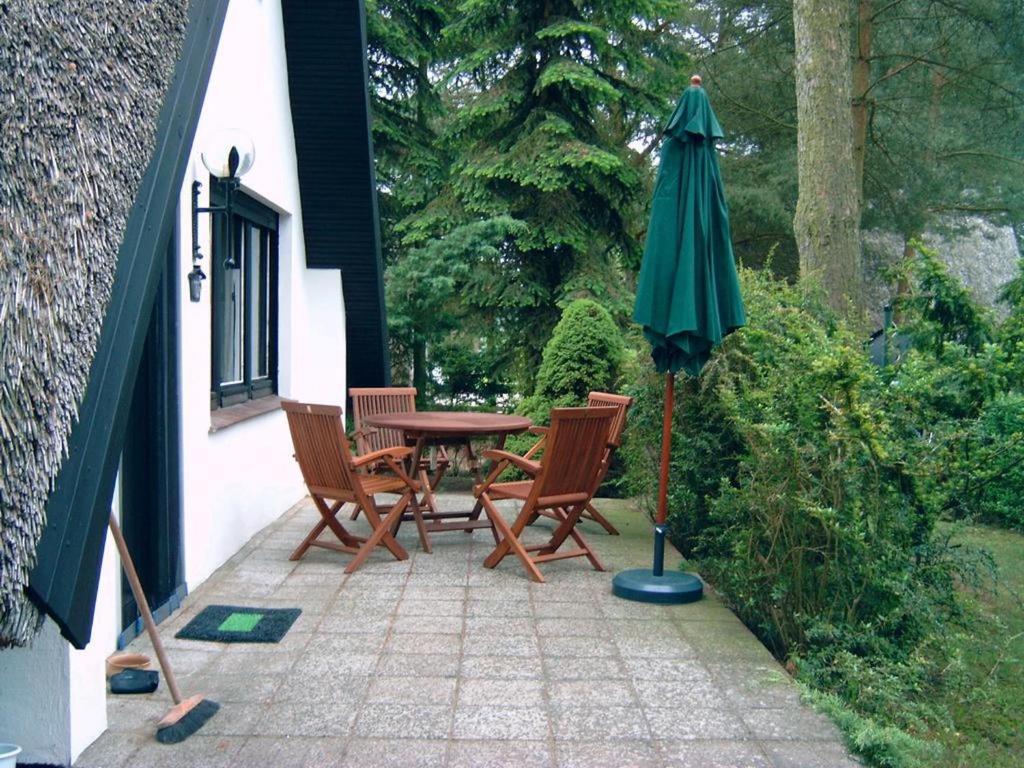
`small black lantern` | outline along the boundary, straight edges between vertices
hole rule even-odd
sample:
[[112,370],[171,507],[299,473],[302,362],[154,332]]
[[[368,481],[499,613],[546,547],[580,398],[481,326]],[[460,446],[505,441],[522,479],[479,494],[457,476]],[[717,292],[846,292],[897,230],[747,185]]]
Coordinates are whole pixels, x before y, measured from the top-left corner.
[[200,302],[202,281],[207,279],[199,264],[203,257],[199,247],[198,228],[198,217],[199,213],[225,214],[227,220],[228,258],[225,264],[231,268],[235,267],[234,251],[231,241],[232,229],[230,225],[233,195],[240,185],[240,177],[250,170],[255,160],[255,150],[251,138],[239,131],[229,130],[213,136],[201,155],[203,163],[214,179],[220,183],[224,190],[225,204],[221,206],[200,207],[198,203],[202,182],[194,181],[192,185],[192,252],[193,268],[188,275],[190,298],[192,302]]
[[194,264],[193,269],[188,273],[189,290],[190,298],[193,303],[199,303],[201,296],[202,281],[206,279],[206,275],[198,264]]

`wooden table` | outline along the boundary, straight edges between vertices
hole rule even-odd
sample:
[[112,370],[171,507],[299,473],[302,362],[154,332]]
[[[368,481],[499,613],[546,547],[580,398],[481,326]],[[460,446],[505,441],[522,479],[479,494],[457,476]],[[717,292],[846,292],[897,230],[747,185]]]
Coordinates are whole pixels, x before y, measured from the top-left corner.
[[[483,481],[478,461],[470,443],[474,439],[490,436],[496,436],[496,447],[502,448],[508,435],[524,432],[533,424],[529,419],[519,416],[477,412],[433,411],[417,411],[413,412],[380,414],[365,417],[364,421],[371,426],[401,430],[414,450],[408,464],[411,472],[420,467],[420,461],[424,448],[436,445],[457,445],[465,449],[471,470],[478,485]],[[433,506],[426,470],[421,467],[419,476],[430,511],[423,514],[428,532],[463,530],[469,532],[475,528],[492,527],[489,521],[479,519],[482,507],[478,501],[471,510],[445,512],[437,511]],[[427,551],[431,551],[428,536]]]

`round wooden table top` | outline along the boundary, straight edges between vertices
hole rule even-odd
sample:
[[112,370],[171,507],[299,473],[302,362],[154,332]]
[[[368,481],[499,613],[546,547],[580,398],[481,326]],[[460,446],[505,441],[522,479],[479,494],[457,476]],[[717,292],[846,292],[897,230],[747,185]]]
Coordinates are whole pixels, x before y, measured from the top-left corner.
[[532,424],[531,420],[520,416],[480,412],[436,411],[416,411],[414,412],[381,414],[363,417],[365,422],[373,426],[401,430],[408,433],[430,436],[465,436],[495,434],[512,434],[526,431]]

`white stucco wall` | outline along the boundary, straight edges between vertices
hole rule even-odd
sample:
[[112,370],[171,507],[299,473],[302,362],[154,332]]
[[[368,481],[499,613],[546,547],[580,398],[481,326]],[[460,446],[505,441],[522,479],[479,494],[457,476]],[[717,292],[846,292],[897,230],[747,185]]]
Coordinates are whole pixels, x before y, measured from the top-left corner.
[[62,765],[70,762],[69,671],[69,650],[56,625],[48,619],[29,647],[0,651],[0,727],[0,742],[16,743],[24,748],[19,761]]
[[[192,179],[203,181],[205,205],[207,172],[199,157],[205,140],[220,130],[239,127],[252,137],[256,153],[254,168],[242,178],[242,189],[279,212],[279,315],[278,390],[284,397],[342,404],[345,390],[344,311],[339,271],[306,269],[280,3],[272,0],[237,0],[230,4],[198,128],[191,172],[181,190],[182,233],[190,232],[189,197]],[[284,416],[279,410],[211,434],[209,399],[211,387],[210,289],[206,283],[200,304],[191,303],[184,289],[181,304],[183,408],[185,577],[190,590],[196,587],[258,531],[304,495]],[[210,216],[201,215],[200,242],[204,255],[210,255]],[[191,265],[190,243],[183,242],[180,265],[182,288]]]
[[[98,591],[105,598],[97,601],[91,638],[85,649],[78,650],[65,643],[69,656],[68,670],[70,751],[72,761],[107,728],[105,660],[115,649],[120,627],[120,567],[115,546],[108,531],[105,546]],[[115,489],[115,500],[120,496]]]

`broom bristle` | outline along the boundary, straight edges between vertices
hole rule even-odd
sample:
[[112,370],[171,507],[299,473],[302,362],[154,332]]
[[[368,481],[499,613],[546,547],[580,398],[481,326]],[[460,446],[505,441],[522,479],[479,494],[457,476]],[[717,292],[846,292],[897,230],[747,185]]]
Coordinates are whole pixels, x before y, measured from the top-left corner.
[[[156,738],[160,743],[169,744],[180,743],[200,729],[219,709],[220,705],[212,700],[200,699],[195,705],[191,707],[182,715],[173,722],[163,725],[159,725],[156,734]],[[165,717],[161,724],[167,721],[169,717]]]

